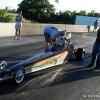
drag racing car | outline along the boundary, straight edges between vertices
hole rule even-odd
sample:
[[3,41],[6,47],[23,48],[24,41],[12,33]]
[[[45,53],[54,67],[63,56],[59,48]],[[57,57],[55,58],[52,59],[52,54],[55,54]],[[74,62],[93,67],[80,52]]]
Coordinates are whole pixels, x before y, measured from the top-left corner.
[[65,42],[64,46],[62,46],[64,47],[58,50],[59,45],[58,47],[57,43],[55,46],[55,44],[52,46],[47,50],[42,51],[42,52],[31,57],[15,65],[11,66],[8,67],[6,62],[4,61],[3,60],[0,64],[0,81],[2,81],[8,79],[13,78],[16,83],[19,84],[24,80],[25,76],[26,75],[30,73],[45,69],[50,67],[65,63],[66,61],[67,63],[70,58],[71,60],[71,58],[74,54],[77,60],[82,60],[85,54],[85,49],[81,48],[77,48],[77,49],[74,48],[74,44],[70,41],[71,35],[70,33],[69,36],[67,38],[67,42]]

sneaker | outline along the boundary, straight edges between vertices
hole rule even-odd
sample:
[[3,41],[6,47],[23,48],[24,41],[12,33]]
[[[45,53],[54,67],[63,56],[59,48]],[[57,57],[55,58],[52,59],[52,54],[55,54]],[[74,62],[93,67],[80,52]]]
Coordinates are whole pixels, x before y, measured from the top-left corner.
[[91,68],[89,67],[93,67],[94,64],[90,63],[90,64],[85,67]]
[[15,38],[15,40],[19,38],[15,37],[14,40]]

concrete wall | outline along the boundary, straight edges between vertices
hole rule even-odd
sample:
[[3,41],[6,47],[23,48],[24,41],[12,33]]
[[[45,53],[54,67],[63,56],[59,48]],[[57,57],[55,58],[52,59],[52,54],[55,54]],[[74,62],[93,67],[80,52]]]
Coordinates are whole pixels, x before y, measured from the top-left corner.
[[[73,25],[59,24],[41,24],[27,23],[23,23],[22,31],[22,35],[32,35],[43,34],[43,31],[44,27],[49,26],[53,26],[61,29],[62,30],[66,30],[68,32],[88,32],[88,30],[91,31],[93,31],[93,26],[89,27],[85,26]],[[14,36],[15,34],[15,23],[0,23],[0,30],[1,28],[0,33],[0,37],[9,36]]]
[[15,23],[0,23],[0,37],[9,36],[14,36],[15,34]]
[[66,25],[62,25],[54,24],[34,24],[30,23],[32,24],[23,24],[22,33],[24,35],[30,35],[43,34],[43,31],[44,27],[49,26],[53,26],[61,29],[64,30],[66,29]]
[[93,31],[93,26],[89,27],[90,26],[83,26],[77,25],[73,25],[59,24],[35,24],[29,23],[31,24],[23,24],[22,34],[25,35],[30,35],[43,34],[43,31],[44,27],[49,26],[53,26],[61,29],[62,30],[66,30],[68,32],[84,32]]

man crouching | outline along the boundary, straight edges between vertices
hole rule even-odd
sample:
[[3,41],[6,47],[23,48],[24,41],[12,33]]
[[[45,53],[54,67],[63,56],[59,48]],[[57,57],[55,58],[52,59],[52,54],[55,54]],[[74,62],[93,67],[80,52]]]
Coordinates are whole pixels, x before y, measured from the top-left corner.
[[45,45],[45,49],[48,49],[49,44],[53,45],[56,40],[61,34],[65,34],[66,32],[66,30],[63,31],[57,28],[50,26],[48,26],[44,28],[44,35],[46,43]]

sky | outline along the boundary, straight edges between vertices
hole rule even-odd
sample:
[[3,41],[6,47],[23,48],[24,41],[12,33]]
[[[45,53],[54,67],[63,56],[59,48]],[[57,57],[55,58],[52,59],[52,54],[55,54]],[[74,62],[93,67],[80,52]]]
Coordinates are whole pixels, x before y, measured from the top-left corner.
[[[56,8],[56,12],[68,10],[73,11],[77,10],[75,11],[79,12],[81,10],[85,10],[86,12],[90,12],[91,10],[95,10],[96,12],[100,12],[100,0],[59,0],[59,3],[55,3],[54,0],[49,0],[50,2],[50,3],[54,4],[55,8]],[[18,4],[21,3],[22,0],[0,0],[0,9],[5,9],[6,6],[11,6],[13,10],[14,9],[17,9],[18,8]]]

